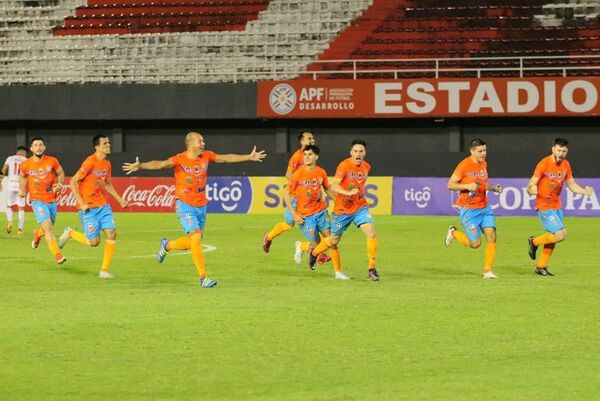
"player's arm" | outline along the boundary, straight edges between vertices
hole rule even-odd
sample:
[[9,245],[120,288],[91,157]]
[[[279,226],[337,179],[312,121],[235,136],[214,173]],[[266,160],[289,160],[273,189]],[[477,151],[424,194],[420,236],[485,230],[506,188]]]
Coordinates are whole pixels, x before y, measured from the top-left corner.
[[129,206],[129,202],[123,199],[116,190],[112,184],[112,180],[111,177],[107,177],[106,181],[105,182],[105,188],[106,192],[112,196],[121,206],[121,207],[126,208]]
[[460,183],[460,182],[462,178],[459,176],[455,174],[453,174],[450,178],[447,185],[447,189],[454,191],[476,191],[478,187],[479,184],[475,182],[471,183]]
[[5,175],[7,174],[8,170],[8,165],[5,163],[3,166],[1,171],[0,172],[0,191],[2,191],[2,181]]
[[220,163],[236,163],[250,161],[262,162],[262,161],[267,155],[264,150],[256,151],[256,146],[254,146],[250,154],[245,155],[237,154],[216,154],[215,162]]
[[296,211],[293,207],[291,199],[288,188],[291,188],[291,190],[295,190],[297,184],[292,181],[288,182],[288,186],[284,186],[282,189],[282,197],[285,203],[286,207],[290,213],[294,221],[298,224],[303,224],[304,220]]
[[[354,188],[348,191],[341,187],[341,181],[338,177],[334,177],[331,182],[330,189],[335,193],[333,194],[338,194],[346,196],[352,196],[358,194],[359,191],[358,188]],[[336,197],[332,197],[333,200]]]
[[19,182],[20,188],[18,196],[21,197],[25,197],[27,192],[27,177],[22,173],[24,172],[20,172],[19,177]]
[[537,195],[538,193],[538,185],[540,178],[535,175],[531,177],[531,178],[527,185],[527,193],[531,195]]
[[163,160],[156,160],[145,162],[140,162],[139,157],[136,157],[136,161],[133,163],[123,163],[122,170],[126,172],[127,175],[139,170],[158,170],[172,168],[174,167],[174,163],[171,159]]
[[566,180],[567,187],[574,193],[590,196],[592,195],[594,191],[592,187],[588,186],[585,187],[585,188],[581,186],[575,182],[574,178],[569,178],[571,179]]
[[56,194],[63,186],[64,181],[65,177],[65,174],[63,169],[60,165],[55,171],[57,181],[52,187],[53,190]]
[[79,170],[71,179],[69,184],[72,192],[81,210],[85,211],[89,209],[89,207],[86,202],[84,202],[79,191],[79,184],[85,177]]
[[492,191],[499,194],[503,192],[503,187],[499,184],[492,185],[490,184],[486,184],[486,190],[488,191]]

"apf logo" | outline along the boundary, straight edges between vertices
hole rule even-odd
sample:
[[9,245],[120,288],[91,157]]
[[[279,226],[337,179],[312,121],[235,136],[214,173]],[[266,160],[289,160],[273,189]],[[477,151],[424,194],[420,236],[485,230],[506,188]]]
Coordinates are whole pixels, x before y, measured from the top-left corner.
[[209,201],[208,206],[208,211],[215,213],[247,213],[250,207],[252,198],[252,190],[250,182],[247,177],[209,177],[208,183],[206,187],[206,194]]
[[404,199],[410,202],[414,202],[418,208],[426,208],[431,198],[431,187],[426,186],[419,190],[411,187],[404,190]]
[[269,102],[272,110],[276,113],[280,115],[284,115],[289,113],[295,108],[297,100],[297,96],[294,88],[287,84],[277,84],[271,91],[269,97]]

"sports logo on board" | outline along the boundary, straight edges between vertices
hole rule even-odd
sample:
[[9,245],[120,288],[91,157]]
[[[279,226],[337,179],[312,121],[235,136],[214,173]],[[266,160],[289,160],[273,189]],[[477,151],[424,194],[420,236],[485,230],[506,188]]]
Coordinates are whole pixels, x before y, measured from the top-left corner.
[[295,107],[297,100],[297,96],[295,90],[290,85],[286,84],[278,84],[271,90],[269,98],[269,103],[271,108],[274,112],[280,115],[285,115],[291,112]]

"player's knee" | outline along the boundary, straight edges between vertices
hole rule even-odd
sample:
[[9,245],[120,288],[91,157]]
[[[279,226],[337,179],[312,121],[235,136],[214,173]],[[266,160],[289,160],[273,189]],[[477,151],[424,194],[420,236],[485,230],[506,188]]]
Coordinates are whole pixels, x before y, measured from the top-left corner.
[[336,246],[339,242],[340,241],[339,237],[330,236],[328,240],[331,247],[332,247]]
[[100,243],[100,237],[96,237],[96,238],[91,239],[90,238],[88,242],[91,247],[97,247]]
[[567,235],[566,229],[562,229],[554,234],[558,242],[564,241],[566,239]]
[[476,249],[480,247],[481,245],[481,241],[479,240],[475,241],[473,241],[469,242],[470,249],[471,248]]

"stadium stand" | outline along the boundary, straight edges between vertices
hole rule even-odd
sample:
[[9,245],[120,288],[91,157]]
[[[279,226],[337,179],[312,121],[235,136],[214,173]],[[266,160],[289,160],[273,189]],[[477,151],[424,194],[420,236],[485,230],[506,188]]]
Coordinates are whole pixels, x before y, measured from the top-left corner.
[[[599,75],[599,59],[588,56],[599,54],[600,36],[599,2],[551,3],[547,0],[531,0],[524,6],[522,1],[408,0],[36,0],[8,0],[0,2],[0,84],[81,83],[160,83],[237,82],[267,79],[292,79],[298,76],[344,78],[360,64],[361,77],[410,77],[416,74],[433,74],[437,76],[526,75],[566,75],[565,67],[570,68],[568,75]],[[536,68],[534,73],[523,68]]]
[[[481,70],[491,70],[488,74],[493,76],[546,75],[564,75],[563,67],[581,67],[570,71],[570,75],[599,75],[600,71],[585,67],[598,67],[598,59],[583,56],[597,55],[600,48],[600,23],[598,17],[600,2],[549,3],[545,0],[531,0],[525,5],[520,1],[482,1],[476,2],[457,0],[444,1],[432,0],[377,1],[332,43],[330,47],[318,57],[320,61],[309,66],[308,71],[337,71],[320,77],[337,78],[348,78],[348,74],[339,72],[356,70],[356,62],[326,62],[330,60],[360,60],[361,77],[412,77],[419,74],[415,69],[435,69],[442,63],[447,76],[481,76]],[[527,57],[527,68],[536,68],[535,72],[522,72],[522,57]]]

